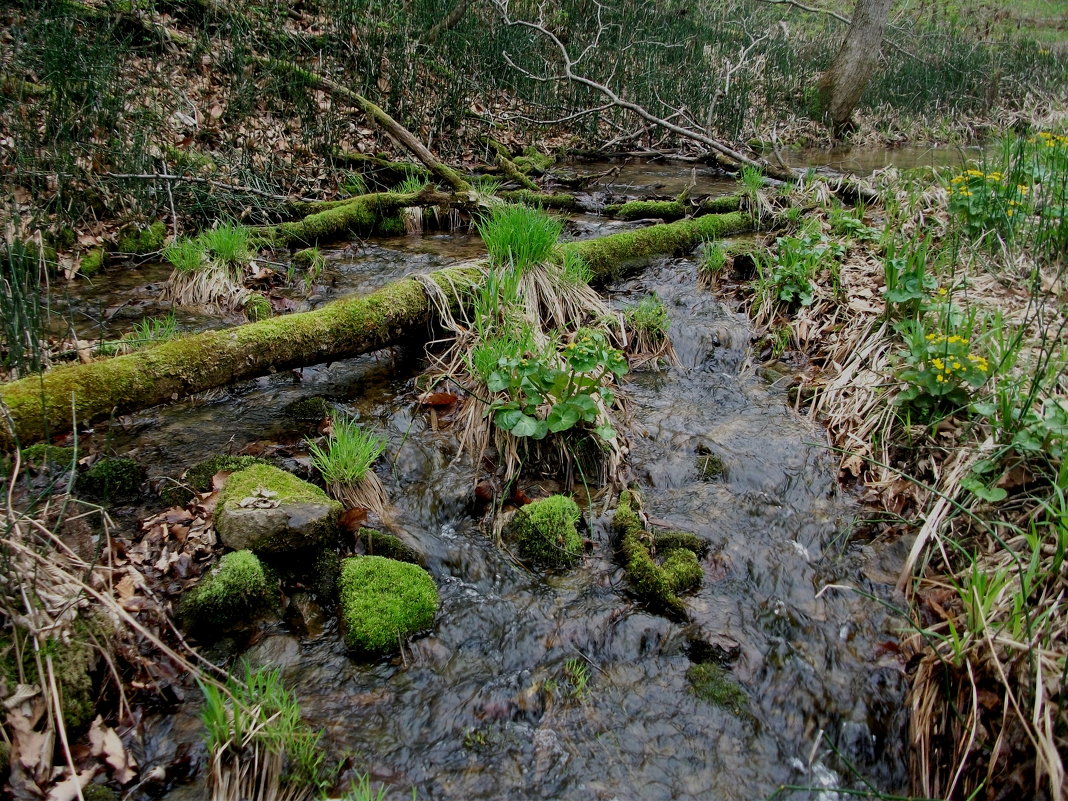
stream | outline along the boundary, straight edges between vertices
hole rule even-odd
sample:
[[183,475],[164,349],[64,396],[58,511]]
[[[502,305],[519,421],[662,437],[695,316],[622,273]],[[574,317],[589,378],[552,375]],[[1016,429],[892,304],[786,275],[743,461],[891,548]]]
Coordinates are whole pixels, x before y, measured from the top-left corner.
[[[902,555],[897,547],[851,540],[857,506],[839,488],[823,431],[791,409],[785,391],[760,377],[748,360],[751,334],[746,318],[697,284],[694,260],[664,259],[607,291],[612,304],[623,305],[654,291],[667,304],[679,366],[635,371],[625,380],[632,475],[657,526],[694,532],[712,543],[700,591],[684,597],[690,620],[681,623],[647,611],[630,593],[612,549],[610,496],[595,493],[587,510],[589,549],[579,565],[564,572],[530,572],[496,544],[472,510],[472,464],[456,455],[455,437],[416,403],[423,354],[402,349],[273,375],[130,416],[109,431],[109,447],[140,460],[156,483],[221,451],[238,452],[257,442],[290,442],[299,451],[301,433],[283,421],[282,408],[300,398],[322,395],[389,439],[379,472],[394,504],[394,528],[423,551],[443,602],[432,632],[411,642],[402,656],[366,663],[347,655],[332,618],[309,635],[284,621],[271,622],[244,657],[278,668],[329,752],[385,785],[388,798],[451,799],[616,799],[623,801],[766,799],[777,792],[781,799],[838,799],[825,788],[871,786],[892,793],[906,786],[906,678],[895,640],[903,621],[887,612]],[[329,269],[300,309],[482,254],[477,236],[457,231],[355,243],[326,252]],[[120,333],[139,317],[160,312],[154,300],[167,269],[149,264],[89,287],[66,305],[83,336]],[[142,769],[184,757],[192,778],[205,771],[195,699],[175,714],[145,719],[137,753]],[[711,704],[692,693],[686,670],[711,657],[724,666],[749,699],[741,711]],[[662,163],[620,173],[611,180],[618,195],[655,185],[668,196],[689,181],[689,169]],[[599,236],[626,226],[580,215],[569,223],[568,236]],[[201,779],[170,789],[168,801],[206,797]],[[712,453],[726,466],[720,477],[703,478],[698,461]],[[184,316],[183,331],[216,325],[220,322]],[[528,495],[556,490],[552,482],[526,482]],[[575,687],[574,660],[585,666],[586,687]]]

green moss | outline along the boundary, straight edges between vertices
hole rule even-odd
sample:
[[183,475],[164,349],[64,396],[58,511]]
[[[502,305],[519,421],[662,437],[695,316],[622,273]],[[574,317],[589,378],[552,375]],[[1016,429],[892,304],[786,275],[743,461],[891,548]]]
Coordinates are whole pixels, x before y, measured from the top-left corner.
[[69,468],[74,460],[75,450],[71,448],[56,446],[44,443],[38,443],[21,450],[20,455],[23,464],[36,468],[43,468],[49,466],[64,468]]
[[555,160],[550,156],[542,153],[533,146],[529,146],[524,149],[523,155],[518,156],[513,160],[516,166],[524,173],[536,175],[541,175],[551,167]]
[[221,471],[232,472],[242,470],[256,464],[267,464],[264,460],[250,456],[239,456],[219,454],[188,469],[182,477],[181,482],[167,488],[159,494],[166,504],[183,506],[193,499],[195,493],[205,492],[211,490],[212,478]]
[[[64,640],[48,639],[43,642],[41,656],[50,656],[59,690],[65,725],[72,731],[84,729],[95,715],[96,695],[93,676],[99,661],[99,651],[95,643],[105,641],[111,634],[111,628],[104,618],[91,615],[77,618],[72,625],[70,637]],[[42,677],[37,675],[37,665],[28,634],[19,628],[15,635],[21,643],[21,651],[16,651],[12,637],[9,633],[0,638],[0,671],[11,689],[20,681],[18,654],[22,656],[22,676],[27,684],[42,684]]]
[[581,520],[581,512],[573,499],[558,494],[524,506],[517,511],[510,525],[510,531],[517,541],[520,553],[523,557],[548,566],[567,566],[573,564],[582,551],[582,539],[575,526]]
[[82,789],[82,794],[84,801],[119,801],[119,796],[117,792],[108,786],[101,784],[91,784]]
[[179,614],[189,628],[200,631],[230,626],[237,623],[255,619],[274,607],[278,601],[276,580],[251,550],[229,552],[183,596],[179,606]]
[[681,219],[686,216],[686,210],[682,203],[675,201],[662,201],[636,200],[620,204],[605,206],[605,212],[624,220],[632,220],[656,218],[671,220]]
[[400,561],[425,567],[425,559],[422,554],[393,535],[367,528],[361,528],[356,537],[363,542],[367,550],[368,555],[376,555]]
[[325,417],[331,416],[335,411],[327,400],[320,396],[313,396],[299,399],[288,404],[281,410],[281,415],[288,420],[300,423],[313,423],[318,424]]
[[698,451],[696,462],[698,474],[702,480],[709,481],[713,481],[723,476],[726,471],[726,467],[721,457],[706,448]]
[[146,255],[162,250],[166,233],[166,227],[162,221],[158,221],[146,227],[135,227],[122,234],[117,241],[117,248],[121,253],[136,255]]
[[106,457],[97,461],[87,470],[77,477],[76,486],[79,491],[98,498],[111,501],[130,498],[139,494],[140,486],[145,479],[144,470],[130,458],[122,457]]
[[102,248],[95,248],[88,251],[82,256],[79,267],[79,273],[85,276],[90,277],[94,275],[100,271],[104,264],[106,256],[106,251]]
[[404,222],[399,214],[394,214],[380,219],[376,226],[376,232],[382,236],[401,236],[405,234],[405,227]]
[[244,311],[246,316],[250,321],[255,322],[267,319],[273,316],[273,308],[268,298],[259,293],[251,293],[245,298],[244,305]]
[[660,562],[654,559],[649,535],[645,530],[637,510],[641,498],[632,491],[624,491],[620,496],[612,524],[619,541],[619,552],[625,573],[634,592],[646,603],[675,615],[685,616],[685,608],[678,594],[700,586],[703,574],[695,552],[691,547],[706,548],[704,541],[695,537],[691,539],[680,533],[664,535],[663,546],[656,549]]
[[567,243],[558,247],[561,256],[568,251],[583,258],[598,279],[607,280],[623,275],[632,265],[641,264],[656,256],[669,255],[689,251],[702,241],[754,229],[753,219],[747,214],[738,212],[729,214],[712,214],[661,225],[652,226],[597,239]]
[[687,671],[687,678],[691,685],[691,692],[705,702],[728,710],[737,716],[747,716],[748,696],[744,690],[725,669],[714,663],[693,664]]
[[564,193],[546,193],[524,189],[508,190],[498,192],[497,196],[510,202],[540,208],[550,208],[568,211],[576,211],[580,209],[580,204],[577,198],[572,195]]
[[255,464],[231,474],[220,494],[218,508],[228,504],[237,504],[244,498],[254,495],[260,487],[276,494],[275,498],[281,503],[333,503],[321,489],[285,471],[264,463]]
[[680,531],[660,532],[655,537],[655,548],[658,553],[663,553],[671,550],[680,549],[688,550],[698,555],[703,555],[709,551],[709,542],[692,533]]
[[401,640],[432,626],[439,601],[435,585],[429,574],[418,566],[378,556],[361,556],[343,560],[338,584],[341,614],[346,645],[353,651],[364,653],[383,653],[396,649]]

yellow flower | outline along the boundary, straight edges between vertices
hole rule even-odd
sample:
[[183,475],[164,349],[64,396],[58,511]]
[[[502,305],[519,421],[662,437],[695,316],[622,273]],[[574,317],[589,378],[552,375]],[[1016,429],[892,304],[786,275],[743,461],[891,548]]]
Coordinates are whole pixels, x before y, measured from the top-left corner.
[[944,379],[942,375],[938,375],[937,377],[936,375],[936,382],[940,383],[944,383]]
[[943,296],[945,296],[948,292],[947,288],[942,287],[938,289],[938,295]]
[[1010,209],[1007,210],[1006,215],[1010,217],[1014,215],[1014,210],[1010,208]]
[[960,363],[955,361],[954,363],[953,361],[953,369],[955,370],[959,370],[961,369],[961,365]]

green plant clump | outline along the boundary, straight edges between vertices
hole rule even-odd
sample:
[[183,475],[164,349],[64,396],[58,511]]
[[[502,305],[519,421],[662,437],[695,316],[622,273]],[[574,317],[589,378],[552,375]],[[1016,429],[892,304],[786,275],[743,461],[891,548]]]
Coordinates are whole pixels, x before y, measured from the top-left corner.
[[401,640],[432,626],[439,602],[437,590],[430,575],[418,566],[379,556],[359,556],[343,560],[338,583],[340,606],[345,643],[354,652],[372,654],[388,652],[399,647]]
[[213,228],[201,233],[198,239],[208,253],[222,262],[230,264],[236,264],[246,261],[251,255],[251,241],[250,230],[242,225],[226,222],[221,222]]
[[686,675],[691,685],[691,692],[705,702],[726,709],[738,717],[746,714],[749,700],[745,692],[724,668],[714,663],[699,663],[691,666],[687,671]]
[[76,486],[79,491],[106,500],[118,500],[130,498],[139,494],[140,487],[145,478],[144,470],[130,458],[122,457],[107,457],[97,461],[87,470],[79,475],[76,481]]
[[262,294],[256,292],[252,292],[246,297],[243,304],[246,317],[252,322],[268,319],[273,315],[273,308],[269,299]]
[[666,336],[670,325],[667,309],[664,303],[656,294],[652,293],[646,296],[635,305],[627,309],[624,314],[628,326],[633,330],[654,338]]
[[205,255],[205,245],[198,239],[181,238],[164,247],[163,258],[179,272],[192,272],[196,270],[203,264]]
[[191,629],[201,631],[224,628],[259,617],[277,604],[277,591],[275,579],[255,554],[247,550],[229,552],[182,597],[178,613]]
[[519,272],[548,260],[561,234],[563,223],[540,210],[520,205],[504,205],[495,207],[478,222],[477,229],[485,243],[491,261],[495,266],[506,267],[511,266]]
[[520,554],[524,557],[545,565],[563,567],[573,564],[582,553],[583,543],[576,526],[581,519],[580,509],[573,499],[558,494],[524,506],[517,511],[511,523],[511,532],[518,542]]
[[327,486],[356,484],[367,475],[373,462],[385,451],[386,441],[379,435],[366,431],[354,420],[339,416],[333,423],[332,434],[326,448],[314,442],[307,442],[313,465],[319,470]]

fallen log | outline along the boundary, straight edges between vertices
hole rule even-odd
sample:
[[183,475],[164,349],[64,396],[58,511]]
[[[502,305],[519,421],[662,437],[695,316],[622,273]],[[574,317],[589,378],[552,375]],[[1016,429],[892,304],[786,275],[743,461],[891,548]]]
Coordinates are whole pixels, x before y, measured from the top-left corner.
[[655,218],[670,221],[684,218],[689,215],[729,213],[740,209],[741,195],[727,195],[723,196],[704,198],[694,204],[679,201],[637,200],[606,206],[605,213],[627,221]]
[[[83,424],[173,400],[197,392],[281,370],[352,357],[396,344],[434,322],[435,309],[421,282],[405,278],[365,296],[339,300],[313,311],[282,316],[225,330],[195,334],[134,353],[93,362],[60,367],[43,374],[0,385],[0,408],[9,424],[0,428],[0,447],[6,450],[69,430],[75,421]],[[590,266],[596,281],[607,281],[656,255],[670,255],[692,248],[701,241],[753,229],[753,218],[741,213],[708,216],[561,245],[559,251],[579,254]],[[477,264],[470,263],[433,272],[427,277],[447,289],[474,287],[482,277]]]

